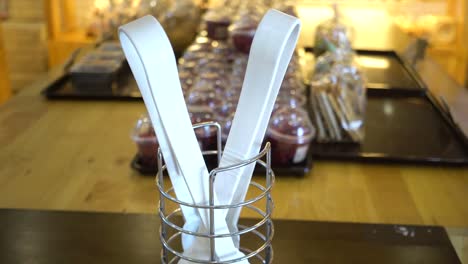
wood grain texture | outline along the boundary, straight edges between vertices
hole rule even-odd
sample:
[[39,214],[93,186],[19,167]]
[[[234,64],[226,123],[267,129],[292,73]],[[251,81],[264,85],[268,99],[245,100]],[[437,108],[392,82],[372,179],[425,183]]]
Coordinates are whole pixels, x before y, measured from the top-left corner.
[[[66,209],[91,211],[138,212],[151,212],[156,208],[157,196],[153,178],[144,177],[131,170],[129,164],[135,152],[135,147],[129,137],[130,131],[139,115],[145,110],[143,104],[127,102],[47,102],[36,96],[18,96],[0,108],[0,164],[0,207],[12,207],[50,209]],[[285,177],[278,178],[274,191],[276,203],[275,217],[280,218],[361,222],[422,224],[433,224],[455,226],[468,226],[468,191],[468,174],[466,168],[383,165],[329,162],[316,162],[312,171],[303,178]]]
[[[139,115],[144,112],[144,104],[136,102],[109,102],[45,101],[33,88],[27,92],[19,95],[0,107],[0,207],[125,212],[154,212],[158,198],[153,178],[139,175],[128,166],[136,150],[129,137],[130,131]],[[379,164],[364,164],[348,162],[321,162],[315,163],[311,172],[303,178],[289,177],[278,178],[274,191],[276,206],[274,217],[291,219],[386,223],[421,224],[468,227],[468,172],[467,168]]]
[[[39,89],[48,79],[37,81],[36,86],[26,90],[0,107],[0,207],[125,212],[154,212],[158,198],[153,178],[140,176],[128,167],[136,149],[129,137],[130,131],[139,115],[145,110],[143,104],[134,102],[103,102],[45,101],[39,94]],[[286,177],[278,178],[274,191],[276,206],[274,217],[291,219],[386,223],[433,224],[464,227],[468,227],[468,169],[428,166],[362,164],[347,162],[316,162],[311,172],[303,178]],[[462,102],[459,96],[450,89],[445,90],[456,96],[456,102]],[[465,110],[460,103],[455,110]]]

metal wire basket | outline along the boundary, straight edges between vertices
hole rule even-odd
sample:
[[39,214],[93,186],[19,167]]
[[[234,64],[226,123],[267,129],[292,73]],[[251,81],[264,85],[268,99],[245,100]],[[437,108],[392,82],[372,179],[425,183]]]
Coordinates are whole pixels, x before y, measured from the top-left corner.
[[[266,143],[261,152],[256,156],[233,165],[226,167],[217,167],[210,171],[209,178],[209,205],[199,205],[178,200],[175,196],[174,189],[169,181],[165,181],[164,176],[166,167],[163,163],[162,153],[158,149],[158,172],[156,176],[156,184],[160,195],[158,212],[161,222],[159,233],[162,246],[161,263],[176,263],[181,259],[196,263],[235,263],[247,260],[251,263],[272,263],[273,257],[272,239],[274,234],[274,226],[271,218],[273,207],[271,192],[275,179],[275,175],[271,168],[271,161],[270,144]],[[247,198],[244,202],[227,205],[214,205],[214,182],[217,174],[221,172],[239,168],[255,162],[257,166],[261,166],[265,171],[265,175],[260,179],[256,177],[250,182],[249,191],[256,193],[251,197]],[[242,206],[242,210],[248,210],[254,214],[254,224],[244,225],[238,223],[238,231],[222,234],[215,234],[214,221],[215,210],[223,210]],[[183,228],[183,219],[180,206],[209,210],[210,221],[209,232],[205,233],[194,232]],[[202,260],[184,256],[180,241],[183,234],[187,236],[200,237],[209,240],[210,260]],[[239,250],[246,255],[236,259],[219,261],[214,252],[216,238],[231,237],[235,241],[241,236]],[[193,126],[194,129],[201,128],[215,128],[217,137],[217,150],[208,150],[202,152],[204,156],[216,155],[218,164],[221,158],[222,151],[221,134],[221,126],[215,122],[204,122]],[[169,203],[175,206],[170,209]],[[260,206],[260,202],[265,204]]]

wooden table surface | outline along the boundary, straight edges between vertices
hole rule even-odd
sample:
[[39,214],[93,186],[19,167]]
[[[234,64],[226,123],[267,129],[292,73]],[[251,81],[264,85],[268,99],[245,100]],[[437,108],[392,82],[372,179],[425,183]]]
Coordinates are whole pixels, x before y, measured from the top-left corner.
[[[0,263],[7,263],[136,263],[160,263],[160,255],[161,245],[158,239],[159,220],[156,215],[140,214],[60,212],[0,209]],[[275,233],[273,240],[274,263],[360,263],[402,264],[411,263],[442,264],[461,264],[444,229],[440,227],[430,226],[413,226],[319,222],[284,220],[274,221]],[[254,249],[261,245],[248,236],[241,236],[242,247]],[[252,226],[257,221],[241,220],[242,225]],[[255,262],[252,258],[250,263],[259,263]]]
[[[39,95],[40,89],[47,79],[44,79],[0,106],[0,207],[126,212],[152,212],[156,206],[157,196],[153,178],[140,176],[128,166],[135,153],[136,148],[130,138],[130,132],[140,114],[146,110],[141,102],[59,101],[47,101]],[[293,177],[278,177],[274,192],[276,203],[275,217],[292,219],[387,223],[422,224],[468,227],[468,169],[464,167],[453,167],[383,164],[369,164],[348,162],[316,161],[313,170],[303,178]]]

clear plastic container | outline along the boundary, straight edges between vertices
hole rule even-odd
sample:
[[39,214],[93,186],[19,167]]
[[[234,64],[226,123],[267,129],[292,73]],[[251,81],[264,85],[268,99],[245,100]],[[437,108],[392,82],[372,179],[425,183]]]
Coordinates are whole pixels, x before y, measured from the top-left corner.
[[189,107],[198,108],[206,108],[213,109],[219,105],[223,103],[223,100],[219,98],[215,92],[209,92],[193,90],[193,88],[188,94],[186,97],[186,102]]
[[[190,92],[202,93],[218,93],[223,90],[225,89],[226,81],[224,75],[220,75],[216,73],[212,72],[202,72],[194,80],[192,88]],[[224,98],[219,98],[217,99],[221,100]],[[215,96],[214,94],[212,95]]]
[[181,54],[190,44],[196,36],[197,29],[201,19],[201,12],[199,7],[193,0],[173,0],[170,8],[165,10],[163,17],[159,19],[165,30],[176,54]]
[[194,44],[207,45],[212,43],[210,42],[214,41],[210,39],[206,36],[206,32],[204,31],[200,32],[199,33],[195,39],[193,43]]
[[123,52],[122,48],[120,44],[120,42],[116,41],[105,41],[107,42],[103,42],[97,49],[97,50],[102,51],[108,51],[119,52]]
[[72,74],[77,73],[94,73],[101,74],[99,73],[106,74],[113,73],[118,71],[121,65],[116,61],[112,60],[87,59],[81,61],[77,63],[71,67],[70,71]]
[[278,94],[277,99],[278,100],[284,99],[295,98],[299,99],[304,98],[305,100],[306,96],[304,90],[298,87],[294,87],[286,84],[283,84]]
[[220,8],[216,8],[208,10],[203,18],[206,25],[207,37],[214,40],[224,40],[228,39],[228,28],[231,23],[231,14],[228,9],[222,7],[218,7]]
[[230,42],[222,41],[214,41],[211,43],[212,47],[212,53],[215,54],[219,55],[223,58],[225,62],[230,64],[233,61],[234,57],[234,51],[233,47],[228,43]]
[[244,54],[240,54],[238,52],[234,58],[232,65],[232,74],[233,78],[237,78],[241,80],[241,82],[244,78],[246,71],[248,60],[248,56]]
[[228,118],[224,119],[221,121],[219,121],[222,128],[222,143],[225,144],[227,140],[230,130],[232,126],[232,122],[235,114],[235,112],[232,112]]
[[157,164],[157,151],[159,146],[157,138],[153,127],[150,119],[146,113],[140,117],[137,121],[135,126],[131,134],[131,138],[135,143],[137,147],[137,152],[138,160],[141,165],[145,167],[151,167],[156,168]]
[[226,62],[214,60],[202,65],[199,67],[198,72],[201,75],[207,74],[216,75],[213,77],[217,80],[223,79],[225,81],[232,70],[230,67],[230,65],[226,63]]
[[310,120],[308,113],[303,108],[296,108],[284,107],[276,111],[271,118],[270,121],[267,132],[267,141],[271,142],[272,158],[272,163],[276,166],[288,166],[304,162],[306,160],[308,153],[310,144],[315,134],[315,129]]
[[190,71],[186,70],[179,70],[179,77],[181,84],[182,89],[185,95],[186,95],[191,88],[193,84],[193,75]]
[[230,34],[232,42],[235,48],[239,51],[243,53],[248,54],[258,25],[261,18],[258,13],[250,10],[246,10],[241,13],[237,19],[232,25],[230,29]]
[[[212,127],[205,126],[200,128],[195,129],[196,136],[201,150],[217,150],[217,137],[216,128]],[[205,122],[215,121],[214,113],[210,108],[204,107],[197,107],[189,106],[189,113],[192,124],[196,124],[200,123]]]
[[125,56],[122,50],[112,51],[99,50],[95,50],[90,52],[84,56],[80,59],[80,62],[92,61],[99,60],[107,60],[112,61],[117,63],[121,63],[125,60]]
[[299,107],[302,108],[306,107],[306,103],[307,101],[305,96],[278,96],[275,102],[273,113],[274,113],[279,109],[286,107],[289,108],[295,108]]
[[212,48],[211,44],[205,45],[197,44],[193,44],[189,46],[189,47],[184,53],[182,57],[185,63],[186,62],[197,62],[201,59],[205,58],[207,55],[211,53],[211,48]]
[[109,94],[125,84],[125,79],[122,75],[118,74],[122,67],[122,64],[113,60],[93,60],[89,59],[87,60],[83,60],[72,66],[70,70],[71,82],[75,89],[80,92],[87,93]]
[[223,92],[223,97],[225,101],[226,101],[234,102],[236,105],[239,99],[242,87],[243,81],[243,76],[242,79],[238,76],[231,75],[229,82],[229,84],[225,90]]
[[237,104],[234,102],[228,101],[224,101],[223,103],[214,108],[214,112],[216,121],[222,122],[227,119],[230,119],[233,113],[235,113]]
[[178,60],[178,67],[179,71],[187,71],[191,73],[191,74],[195,74],[197,71],[197,65],[198,65],[196,61],[187,61],[182,58]]

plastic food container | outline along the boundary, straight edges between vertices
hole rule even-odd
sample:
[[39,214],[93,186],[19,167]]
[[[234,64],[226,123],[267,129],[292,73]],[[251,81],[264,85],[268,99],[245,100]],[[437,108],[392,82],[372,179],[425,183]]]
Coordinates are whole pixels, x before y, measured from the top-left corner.
[[267,141],[271,142],[272,158],[272,163],[276,166],[288,166],[304,162],[308,154],[310,144],[315,134],[315,130],[310,120],[307,112],[301,108],[294,108],[284,107],[276,111],[271,118],[267,132]]
[[216,121],[221,125],[222,131],[222,142],[225,143],[231,127],[233,118],[236,110],[237,102],[226,101],[222,104],[215,108],[214,115]]
[[123,85],[125,80],[122,75],[117,74],[121,71],[122,64],[112,60],[90,60],[84,60],[74,65],[70,70],[71,81],[74,87],[77,91],[87,93],[110,94]]
[[198,46],[191,49],[186,50],[182,57],[185,63],[186,62],[199,62],[197,61],[207,56],[210,52],[210,50],[199,49]]
[[235,114],[235,112],[234,112],[230,114],[230,116],[222,121],[219,121],[222,128],[222,144],[225,144],[227,140],[230,130],[232,126],[232,122]]
[[215,8],[217,9],[212,9],[208,11],[204,17],[204,21],[205,21],[207,33],[207,37],[214,40],[226,40],[228,37],[228,28],[231,22],[230,14],[223,8]]
[[192,90],[186,97],[186,101],[187,105],[191,108],[206,108],[213,109],[217,107],[219,105],[223,103],[222,99],[219,98],[215,92],[209,92],[197,91],[192,89]]
[[191,74],[195,74],[196,72],[197,66],[197,62],[195,61],[186,61],[186,60],[182,58],[177,62],[179,63],[178,66],[179,71],[187,71],[191,73]]
[[305,96],[278,96],[273,109],[273,113],[277,112],[276,111],[285,107],[294,108],[301,107],[299,108],[303,108],[307,105],[306,104],[307,101]]
[[194,82],[191,91],[190,89],[189,97],[193,98],[190,103],[194,103],[196,98],[198,100],[204,98],[199,104],[205,104],[211,106],[215,106],[209,103],[215,103],[224,99],[221,95],[226,88],[227,82],[224,76],[216,73],[207,72],[203,72],[201,75],[196,78]]
[[185,95],[186,94],[187,94],[193,84],[193,75],[190,71],[184,70],[179,70],[179,77],[181,84],[182,89]]
[[207,75],[205,74],[213,75],[213,78],[219,81],[221,80],[226,81],[228,74],[229,76],[232,70],[226,62],[213,60],[199,67],[198,71],[199,75]]
[[231,39],[234,46],[238,51],[248,54],[257,28],[260,20],[259,16],[255,13],[246,11],[241,14],[238,19],[232,26],[230,30]]
[[159,146],[156,135],[154,130],[150,119],[146,113],[140,117],[137,121],[135,126],[131,134],[131,138],[135,143],[137,147],[137,152],[138,160],[141,166],[148,167],[157,167],[157,151]]
[[95,50],[85,55],[80,61],[84,61],[103,60],[109,60],[114,61],[117,63],[121,63],[125,60],[125,56],[122,50],[112,51],[99,50]]
[[237,104],[234,102],[228,101],[224,101],[223,103],[219,105],[214,108],[214,112],[215,114],[216,120],[221,121],[226,120],[224,119],[229,119],[233,113],[235,113]]
[[231,63],[234,58],[234,50],[232,46],[226,41],[213,41],[212,44],[212,50],[213,54],[217,54],[223,57],[225,62],[230,63]]
[[98,50],[105,51],[123,51],[121,46],[119,42],[115,41],[105,41],[107,42],[103,42],[100,46],[99,44]]
[[[212,127],[205,126],[200,128],[195,129],[196,136],[201,150],[217,150],[217,139],[216,128]],[[213,111],[209,108],[205,107],[206,108],[200,107],[189,107],[189,113],[192,124],[196,124],[204,122],[216,121],[215,120]]]

